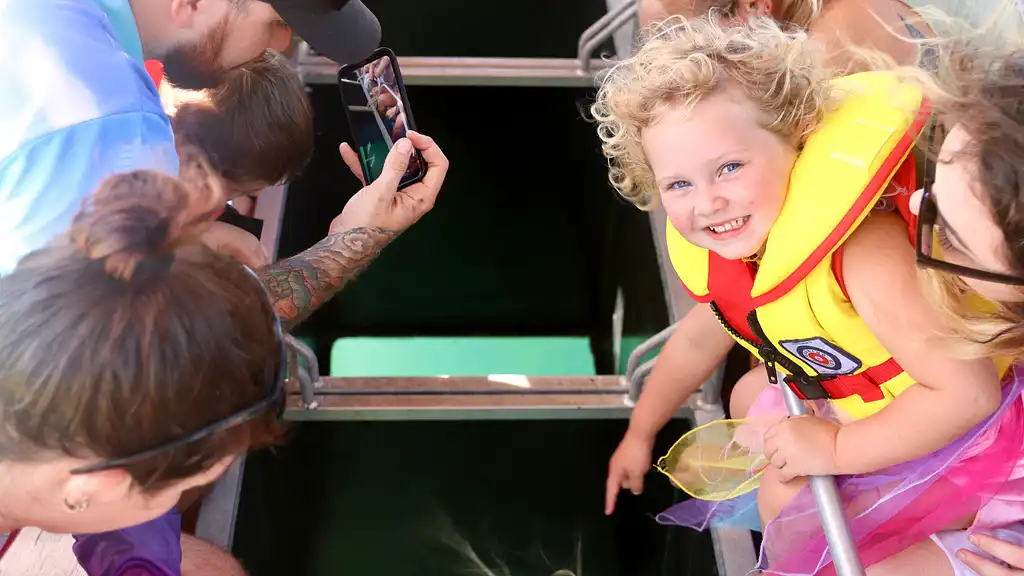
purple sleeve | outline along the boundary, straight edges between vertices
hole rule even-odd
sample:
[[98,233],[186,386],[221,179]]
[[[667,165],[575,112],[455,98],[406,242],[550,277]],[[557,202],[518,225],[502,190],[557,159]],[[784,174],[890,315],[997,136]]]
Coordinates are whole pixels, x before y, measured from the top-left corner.
[[80,564],[89,576],[181,576],[181,518],[176,508],[156,519],[137,526],[100,534],[74,535],[73,551]]

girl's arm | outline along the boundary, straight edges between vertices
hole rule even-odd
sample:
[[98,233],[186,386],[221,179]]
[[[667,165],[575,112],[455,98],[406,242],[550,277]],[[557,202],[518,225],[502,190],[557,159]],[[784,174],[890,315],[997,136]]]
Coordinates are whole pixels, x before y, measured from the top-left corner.
[[655,367],[647,379],[630,419],[627,434],[638,434],[644,438],[653,438],[686,401],[713,372],[735,343],[715,317],[708,304],[697,304],[683,319],[658,355]]
[[605,514],[613,514],[619,490],[625,487],[637,495],[643,491],[643,478],[651,469],[651,453],[656,435],[686,401],[712,373],[717,365],[726,355],[734,342],[718,322],[708,304],[698,304],[683,318],[658,355],[655,367],[646,381],[639,399],[631,415],[626,433],[610,460],[606,482]]
[[914,252],[907,241],[904,221],[895,214],[873,213],[850,238],[844,249],[844,281],[853,306],[880,342],[917,383],[902,393],[877,414],[841,427],[836,438],[836,464],[840,474],[867,473],[924,456],[943,447],[966,432],[996,410],[1001,400],[1001,387],[994,363],[989,360],[961,360],[952,358],[937,338],[950,334],[922,295],[918,283]]

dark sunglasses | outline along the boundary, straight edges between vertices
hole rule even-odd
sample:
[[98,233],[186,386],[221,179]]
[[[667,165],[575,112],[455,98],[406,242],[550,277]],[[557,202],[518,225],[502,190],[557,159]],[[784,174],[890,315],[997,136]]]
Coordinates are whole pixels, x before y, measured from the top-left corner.
[[[284,333],[279,317],[274,313],[274,330],[280,346],[279,358],[267,367],[266,381],[271,383],[269,395],[254,404],[224,418],[194,431],[151,448],[126,456],[107,460],[73,469],[70,474],[82,474],[124,467],[177,449],[247,422],[272,411],[278,419],[283,417],[287,402],[286,382],[291,368],[302,392],[303,398],[313,399],[313,388],[319,387],[320,382],[319,369],[315,354],[306,346],[290,335]],[[249,270],[258,283],[259,278]]]
[[[916,229],[916,262],[919,267],[935,269],[962,277],[1002,284],[1024,286],[1024,279],[1017,276],[972,268],[944,261],[934,257],[933,253],[937,222],[939,217],[939,210],[932,194],[932,189],[935,173],[935,162],[931,159],[930,154],[925,154],[925,176]],[[928,151],[933,150],[936,128],[930,130]]]

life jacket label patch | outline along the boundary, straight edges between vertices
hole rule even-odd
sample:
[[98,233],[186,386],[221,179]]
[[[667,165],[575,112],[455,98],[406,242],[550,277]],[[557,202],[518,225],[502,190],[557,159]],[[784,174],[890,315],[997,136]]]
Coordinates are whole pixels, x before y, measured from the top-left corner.
[[863,366],[860,360],[840,348],[833,343],[821,337],[816,337],[805,339],[780,341],[779,344],[788,352],[801,360],[821,375],[834,376],[843,376],[853,374]]

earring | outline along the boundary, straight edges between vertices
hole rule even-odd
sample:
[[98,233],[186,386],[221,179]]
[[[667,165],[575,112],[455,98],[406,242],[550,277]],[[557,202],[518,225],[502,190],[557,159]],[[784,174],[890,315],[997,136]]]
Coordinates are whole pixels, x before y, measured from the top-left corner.
[[78,513],[86,510],[89,506],[88,499],[84,499],[77,503],[71,503],[65,496],[64,503],[69,512]]

